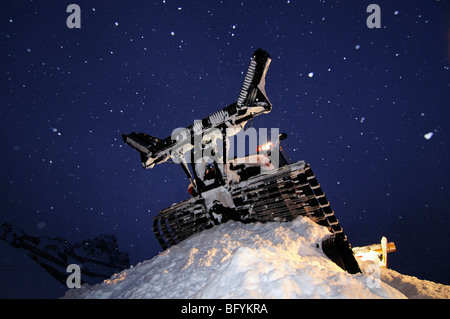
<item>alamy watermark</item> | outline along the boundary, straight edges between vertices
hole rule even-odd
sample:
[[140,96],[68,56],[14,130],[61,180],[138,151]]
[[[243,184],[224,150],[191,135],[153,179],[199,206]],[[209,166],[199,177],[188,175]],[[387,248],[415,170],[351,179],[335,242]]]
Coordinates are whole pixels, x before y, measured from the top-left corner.
[[66,22],[67,27],[71,29],[76,28],[81,28],[81,9],[79,5],[75,4],[71,4],[67,6],[66,12],[71,14],[67,17]]
[[381,267],[375,263],[370,265],[366,268],[366,272],[367,278],[366,283],[367,287],[371,289],[376,288],[380,288],[381,286],[381,278],[380,280],[381,274]]
[[379,5],[375,4],[371,4],[367,6],[366,11],[368,13],[372,13],[367,17],[366,22],[367,27],[371,29],[376,28],[381,28],[381,9]]
[[[176,142],[171,151],[172,160],[176,163],[185,163],[198,164],[204,161],[209,162],[224,163],[234,158],[235,164],[261,164],[261,159],[257,156],[250,156],[259,153],[267,156],[274,168],[279,168],[279,128],[271,128],[269,138],[269,129],[265,128],[256,129],[251,127],[244,131],[231,127],[224,131],[217,128],[212,128],[203,132],[199,130],[199,134],[195,134],[195,123],[193,131],[187,128],[178,128],[174,130],[171,135],[171,139]],[[267,149],[259,151],[257,146],[270,144]],[[191,147],[195,147],[194,152],[190,153]]]
[[[367,27],[371,29],[376,28],[381,28],[381,7],[377,4],[369,4],[366,9],[366,13],[370,13],[366,20]],[[69,4],[67,7],[66,12],[71,14],[66,18],[66,23],[67,27],[71,29],[76,28],[81,28],[81,9],[79,5],[75,4]]]
[[66,282],[66,286],[71,289],[74,288],[80,288],[81,286],[81,270],[79,265],[75,264],[71,264],[67,266],[66,271],[66,272],[71,273],[67,278]]

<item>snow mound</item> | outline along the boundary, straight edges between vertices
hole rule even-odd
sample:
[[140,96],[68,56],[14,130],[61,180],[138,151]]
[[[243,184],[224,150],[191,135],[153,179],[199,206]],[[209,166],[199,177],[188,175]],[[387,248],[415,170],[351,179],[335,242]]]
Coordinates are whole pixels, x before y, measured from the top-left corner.
[[382,269],[380,280],[394,287],[403,293],[407,298],[414,299],[450,299],[450,286],[425,280],[418,279],[418,278],[413,276],[403,275],[391,269]]
[[[230,222],[212,228],[195,235],[149,260],[116,274],[102,283],[92,286],[84,285],[80,288],[68,290],[63,298],[176,298],[180,299],[197,298],[217,299],[252,298],[258,299],[277,298],[406,298],[404,294],[370,274],[360,274],[352,275],[344,271],[325,256],[320,247],[322,240],[329,236],[328,230],[306,218],[300,217],[289,223],[246,224]],[[403,276],[390,270],[380,276],[391,282]]]

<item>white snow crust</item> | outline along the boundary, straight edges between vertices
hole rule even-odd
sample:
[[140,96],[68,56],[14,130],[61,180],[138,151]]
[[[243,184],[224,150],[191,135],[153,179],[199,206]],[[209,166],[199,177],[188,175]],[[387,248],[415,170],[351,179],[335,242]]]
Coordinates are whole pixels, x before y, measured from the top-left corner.
[[80,288],[68,290],[63,298],[122,298],[195,299],[206,298],[210,299],[225,298],[229,299],[312,298],[450,298],[450,287],[400,274],[394,270],[384,269],[373,270],[368,262],[360,262],[363,273],[353,275],[344,271],[325,256],[320,246],[323,239],[330,235],[328,230],[304,217],[299,217],[292,222],[283,223],[249,224],[230,222],[214,227],[195,235],[152,258],[117,274],[97,285],[84,285]]

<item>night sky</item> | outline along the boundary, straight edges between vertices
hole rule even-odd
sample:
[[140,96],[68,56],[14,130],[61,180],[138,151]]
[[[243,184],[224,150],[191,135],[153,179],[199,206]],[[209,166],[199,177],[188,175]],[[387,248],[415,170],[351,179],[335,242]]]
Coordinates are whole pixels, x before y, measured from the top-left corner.
[[[186,126],[236,101],[253,52],[260,47],[269,52],[273,58],[266,79],[266,92],[273,105],[272,113],[257,117],[252,124],[256,128],[278,128],[289,135],[283,146],[292,160],[304,160],[311,165],[353,247],[378,243],[383,235],[396,244],[398,251],[389,255],[389,267],[402,273],[450,285],[450,255],[448,251],[450,212],[448,206],[450,179],[449,139],[450,93],[450,1],[336,1],[332,0],[236,1],[42,1],[3,0],[0,4],[0,188],[0,223],[11,222],[33,236],[60,236],[74,242],[104,234],[113,234],[118,238],[120,249],[129,252],[132,265],[151,258],[161,250],[151,230],[153,217],[165,207],[188,198],[186,177],[177,165],[159,165],[150,170],[142,170],[138,153],[123,143],[120,133],[143,132],[162,138],[169,136],[174,128]],[[60,298],[66,290],[34,262],[0,241],[0,298]],[[73,2],[81,7],[81,28],[68,29],[66,8]],[[366,7],[373,2],[381,8],[381,28],[368,28]]]

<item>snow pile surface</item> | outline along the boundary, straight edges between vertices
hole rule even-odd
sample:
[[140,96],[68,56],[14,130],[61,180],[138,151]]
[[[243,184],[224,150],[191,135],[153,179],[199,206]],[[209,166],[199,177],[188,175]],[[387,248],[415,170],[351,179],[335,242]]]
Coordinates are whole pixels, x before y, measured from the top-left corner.
[[[385,280],[402,286],[405,282],[403,276],[393,271],[381,272],[381,281],[369,273],[352,275],[344,271],[325,256],[319,244],[330,234],[327,229],[316,224],[307,218],[300,217],[289,223],[246,224],[229,222],[195,235],[149,260],[121,272],[99,284],[91,286],[84,284],[81,288],[68,290],[63,298],[212,298],[256,298],[260,299],[269,298],[405,298],[405,294],[382,281]],[[416,277],[409,277],[412,284],[407,286],[415,286]],[[418,289],[411,293],[416,297],[422,296]],[[446,291],[448,299],[450,294],[447,286],[440,285]],[[424,285],[426,291],[435,287]],[[443,297],[437,293],[431,297]]]
[[415,277],[401,274],[391,269],[382,269],[381,274],[381,281],[382,281],[398,289],[410,299],[450,299],[450,286],[437,283],[426,280],[421,280]]

